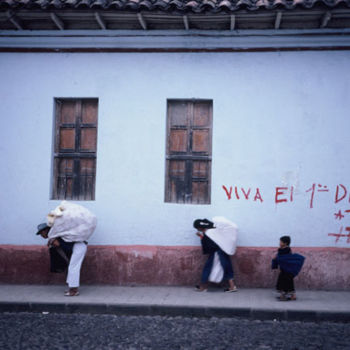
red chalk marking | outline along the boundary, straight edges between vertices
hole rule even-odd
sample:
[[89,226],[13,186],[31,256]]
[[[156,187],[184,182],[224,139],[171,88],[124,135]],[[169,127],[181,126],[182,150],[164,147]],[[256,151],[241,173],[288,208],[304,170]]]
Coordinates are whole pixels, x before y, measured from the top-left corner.
[[339,219],[340,220],[345,217],[342,213],[340,209],[337,214],[336,212],[335,215],[334,213],[335,219]]
[[[338,185],[337,185],[335,197],[335,203],[337,203],[344,199],[346,197],[347,193],[346,187],[344,185],[340,184]],[[341,187],[344,191],[343,197],[339,198],[339,186],[341,186]]]
[[346,227],[345,230],[346,231],[348,231],[348,234],[346,235],[348,238],[346,241],[346,243],[350,243],[350,227]]
[[346,234],[343,233],[343,226],[341,226],[339,233],[329,233],[328,236],[331,236],[336,237],[335,243],[339,242],[340,238],[345,237],[347,237],[347,243],[350,243],[350,227],[346,227],[345,230],[349,232]]
[[289,189],[287,188],[289,187],[276,187],[275,197],[275,201],[276,205],[278,203],[287,202],[287,199],[285,198],[280,199],[278,198],[280,195],[284,195],[285,194],[284,191]]
[[350,236],[350,233],[349,235],[336,233],[329,233],[328,236],[332,236],[336,237],[336,238],[335,242],[338,243],[339,239],[342,237],[346,237]]
[[321,184],[318,184],[319,189],[316,191],[321,192],[329,192],[329,190],[327,186],[326,185],[322,186]]
[[241,188],[241,190],[247,201],[249,199],[250,191],[251,193],[251,189],[250,187],[247,193],[246,193],[244,189],[245,188]]
[[294,188],[295,187],[291,186],[290,199],[291,203],[293,200]]
[[[313,208],[314,194],[315,194],[316,184],[314,183],[310,189],[306,190],[306,192],[312,191],[310,203],[310,208]],[[317,192],[329,192],[329,190],[327,186],[325,185],[318,184],[318,187]]]
[[236,185],[235,190],[235,194],[237,199],[239,200],[240,198],[238,194],[238,190]]
[[259,188],[257,188],[256,191],[255,198],[254,196],[254,201],[259,200],[260,200],[261,204],[263,201],[262,196],[261,196]]
[[223,185],[222,187],[224,190],[228,198],[229,201],[231,199],[232,191],[232,186],[230,186],[230,190],[228,192],[228,188],[227,190],[226,186]]
[[313,208],[314,192],[315,192],[315,184],[313,184],[313,186],[309,189],[305,191],[308,192],[312,190],[311,198],[310,203],[310,208]]
[[347,238],[347,243],[350,243],[350,227],[346,227],[345,230],[348,231]]

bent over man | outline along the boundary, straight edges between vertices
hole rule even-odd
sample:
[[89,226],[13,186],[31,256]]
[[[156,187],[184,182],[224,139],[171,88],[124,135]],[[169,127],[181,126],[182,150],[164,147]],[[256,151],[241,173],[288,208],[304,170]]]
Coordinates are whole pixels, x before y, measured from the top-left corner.
[[80,271],[87,249],[88,240],[96,228],[97,221],[96,216],[83,206],[65,201],[63,201],[56,209],[50,212],[47,218],[47,223],[39,224],[37,234],[49,239],[48,243],[50,255],[51,268],[51,272],[64,272],[68,266],[67,278],[66,281],[70,290],[65,292],[65,296],[75,296],[79,295],[80,277]]

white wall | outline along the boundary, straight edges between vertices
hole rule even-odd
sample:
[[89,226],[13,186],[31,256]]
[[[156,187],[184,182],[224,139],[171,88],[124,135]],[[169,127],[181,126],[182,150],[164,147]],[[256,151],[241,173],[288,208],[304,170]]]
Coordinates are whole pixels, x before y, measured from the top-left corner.
[[[98,229],[91,240],[91,244],[197,245],[198,241],[192,228],[194,218],[224,215],[236,222],[240,228],[239,244],[245,246],[272,246],[277,244],[280,234],[291,234],[295,246],[327,246],[350,247],[350,241],[343,237],[335,244],[335,238],[327,235],[350,225],[350,212],[341,220],[335,220],[334,212],[350,209],[350,168],[349,161],[350,139],[350,52],[343,51],[319,52],[251,53],[114,53],[46,54],[0,53],[0,157],[2,165],[0,175],[0,244],[44,244],[41,239],[34,235],[36,225],[44,220],[46,213],[60,202],[49,200],[51,179],[53,113],[54,97],[99,97],[98,151],[96,201],[83,203],[98,215]],[[198,98],[213,99],[213,138],[212,205],[188,205],[164,203],[166,98]],[[234,198],[229,201],[221,185],[249,188],[260,188],[264,202]],[[275,186],[291,186],[295,187],[293,203],[274,203]],[[310,193],[305,192],[314,183],[328,185],[329,192],[315,193],[314,209],[309,208]],[[338,204],[334,203],[335,188],[339,183],[347,187],[347,198]]]

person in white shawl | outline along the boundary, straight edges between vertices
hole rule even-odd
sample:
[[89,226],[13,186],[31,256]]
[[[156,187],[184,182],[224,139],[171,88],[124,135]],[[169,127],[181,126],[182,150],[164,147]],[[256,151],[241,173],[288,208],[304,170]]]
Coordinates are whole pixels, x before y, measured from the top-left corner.
[[208,283],[209,282],[219,283],[223,281],[228,281],[230,287],[224,290],[226,292],[236,292],[237,289],[234,283],[234,274],[230,255],[234,255],[236,250],[237,234],[238,228],[234,223],[223,217],[214,217],[211,221],[204,219],[198,219],[194,221],[193,225],[197,230],[197,234],[201,239],[203,254],[210,254],[203,269],[201,283],[201,284],[195,288],[200,292],[207,291]]
[[70,289],[64,293],[67,296],[75,296],[79,295],[80,275],[80,271],[87,249],[87,241],[95,230],[97,222],[96,216],[83,206],[69,202],[63,201],[60,205],[48,214],[47,219],[47,224],[42,224],[38,226],[38,234],[45,238],[49,238],[49,247],[55,247],[72,246],[71,251],[71,255],[69,261],[67,277],[66,281]]

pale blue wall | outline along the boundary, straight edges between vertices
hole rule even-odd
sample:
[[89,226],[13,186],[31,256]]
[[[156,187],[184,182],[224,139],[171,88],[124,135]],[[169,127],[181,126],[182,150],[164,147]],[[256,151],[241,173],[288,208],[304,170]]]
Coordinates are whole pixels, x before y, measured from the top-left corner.
[[[275,246],[281,234],[291,234],[296,246],[350,246],[345,237],[337,242],[327,233],[338,232],[341,226],[350,226],[350,212],[341,220],[335,220],[334,212],[350,209],[349,197],[350,191],[350,52],[327,52],[240,53],[229,53],[77,54],[39,54],[1,53],[0,58],[0,157],[1,161],[0,184],[0,244],[43,244],[42,240],[34,235],[35,227],[58,202],[49,200],[52,151],[53,105],[54,97],[99,97],[98,151],[96,201],[84,203],[97,214],[99,220],[98,229],[91,240],[91,244],[129,244],[194,245],[199,243],[191,227],[194,218],[225,215],[240,226],[239,244],[246,246]],[[164,203],[166,98],[198,98],[213,99],[213,140],[212,205],[185,205]],[[265,203],[233,199],[228,201],[221,185],[260,188]],[[295,186],[294,203],[274,204],[274,188],[286,184]],[[310,193],[304,192],[314,183],[326,184],[331,192],[315,194],[314,209],[309,208]],[[340,182],[348,188],[347,199],[338,204],[333,203],[335,188]]]

